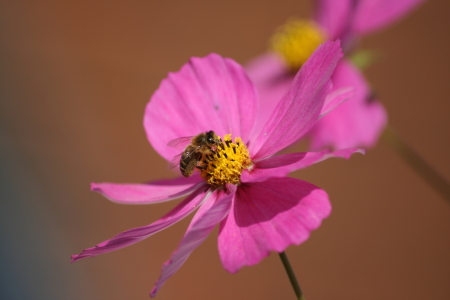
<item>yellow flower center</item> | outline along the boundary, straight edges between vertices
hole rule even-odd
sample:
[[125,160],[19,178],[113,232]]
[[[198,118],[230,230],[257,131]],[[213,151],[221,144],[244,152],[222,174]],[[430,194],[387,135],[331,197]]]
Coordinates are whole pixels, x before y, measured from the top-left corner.
[[210,155],[209,159],[203,161],[199,169],[201,173],[201,177],[214,189],[221,187],[228,183],[236,185],[240,183],[240,176],[243,170],[250,167],[252,164],[247,148],[240,138],[236,137],[233,143],[230,133],[224,137],[223,142],[218,146],[213,155]]
[[286,24],[279,28],[276,34],[272,38],[271,42],[273,50],[279,53],[283,58],[290,69],[297,71],[306,61],[319,45],[325,41],[325,37],[318,26],[311,21],[299,20],[289,20]]

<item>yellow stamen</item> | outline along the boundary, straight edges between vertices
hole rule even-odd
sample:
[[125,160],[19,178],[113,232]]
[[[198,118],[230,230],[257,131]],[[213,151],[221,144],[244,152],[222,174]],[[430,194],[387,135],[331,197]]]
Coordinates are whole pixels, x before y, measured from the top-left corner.
[[311,21],[299,20],[289,20],[286,24],[279,28],[276,34],[272,38],[271,45],[272,43],[272,48],[282,56],[289,68],[296,71],[302,66],[319,45],[325,41],[325,37],[318,26]]
[[221,187],[228,183],[236,185],[240,183],[240,176],[243,170],[251,166],[252,165],[247,148],[240,138],[236,137],[233,143],[231,138],[231,134],[226,134],[221,145],[219,145],[212,159],[204,162],[201,166],[200,170],[202,178],[214,189]]

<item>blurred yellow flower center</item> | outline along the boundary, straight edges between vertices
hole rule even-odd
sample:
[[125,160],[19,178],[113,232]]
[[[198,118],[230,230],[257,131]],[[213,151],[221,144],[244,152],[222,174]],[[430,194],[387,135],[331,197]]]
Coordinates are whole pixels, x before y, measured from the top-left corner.
[[214,190],[228,183],[236,185],[240,183],[240,176],[243,170],[251,166],[252,164],[249,155],[248,149],[239,137],[235,137],[234,143],[231,138],[231,134],[227,134],[224,138],[223,142],[218,146],[213,155],[209,159],[202,162],[203,163],[200,168],[201,176]]
[[286,24],[279,28],[276,34],[272,38],[271,43],[273,49],[281,55],[290,69],[297,71],[306,61],[319,45],[325,41],[325,37],[318,26],[311,21],[299,20],[289,20]]

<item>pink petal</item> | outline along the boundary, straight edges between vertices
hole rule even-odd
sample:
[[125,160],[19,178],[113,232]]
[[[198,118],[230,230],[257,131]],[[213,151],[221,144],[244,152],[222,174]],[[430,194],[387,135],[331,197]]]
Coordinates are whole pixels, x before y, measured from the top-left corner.
[[282,252],[290,245],[294,244],[298,245],[308,239],[310,232],[320,226],[322,220],[330,214],[331,206],[326,192],[309,183],[293,178],[272,178],[262,182],[248,183],[240,185],[227,218],[221,222],[219,234],[219,253],[223,264],[226,270],[232,273],[236,272],[242,267],[256,264],[268,255],[270,251]]
[[181,220],[197,208],[203,200],[205,195],[205,187],[201,187],[195,191],[185,199],[166,215],[152,224],[128,230],[117,235],[111,239],[103,242],[94,247],[83,250],[81,254],[77,255],[72,255],[72,263],[83,258],[90,257],[120,249],[143,240],[156,233],[172,225]]
[[253,83],[253,84],[265,82],[269,82],[277,78],[282,77],[289,71],[283,60],[280,55],[274,52],[269,52],[255,58],[249,62],[245,65],[245,69],[247,74]]
[[353,0],[317,0],[313,2],[315,3],[313,19],[318,23],[328,36],[329,39],[334,40],[342,37],[347,29],[348,23],[351,13]]
[[193,58],[176,73],[169,73],[168,77],[162,81],[160,86],[154,94],[146,108],[144,119],[144,125],[149,141],[158,153],[169,161],[181,151],[167,147],[167,143],[176,138],[196,135],[213,129],[220,136],[230,133],[247,141],[254,124],[258,102],[255,89],[241,66],[231,59],[223,58],[216,54],[211,54],[203,58]]
[[293,163],[289,163],[289,157],[284,158],[285,164],[270,164],[271,159],[277,160],[277,156],[272,157],[269,159],[269,163],[264,163],[265,160],[261,161],[262,165],[258,161],[255,165],[254,169],[248,172],[243,172],[241,176],[241,181],[245,183],[248,182],[253,182],[262,181],[272,177],[283,177],[294,171],[301,169],[330,158],[342,158],[349,159],[352,154],[357,153],[365,154],[365,150],[360,148],[352,148],[332,152],[332,151],[328,149],[320,152],[308,152],[284,154],[279,156],[283,156],[288,155]]
[[[259,110],[256,121],[255,128],[261,130],[268,120],[277,105],[290,86],[295,75],[287,68],[282,58],[277,53],[271,52],[258,57],[249,62],[245,67],[247,73],[259,94]],[[254,132],[255,135],[260,132]]]
[[319,119],[320,118],[321,118],[340,105],[344,102],[348,100],[353,97],[355,93],[355,89],[352,87],[344,87],[339,89],[335,89],[326,96],[325,102],[320,113]]
[[267,169],[276,168],[292,164],[304,158],[307,153],[303,152],[299,152],[301,153],[292,153],[277,155],[258,161],[254,161],[254,168],[261,169]]
[[249,149],[253,159],[261,159],[272,155],[300,139],[304,134],[308,132],[317,120],[324,103],[325,98],[330,89],[330,78],[335,68],[338,61],[343,55],[338,42],[334,42],[328,41],[320,46],[316,50],[302,67],[295,77],[289,89],[275,109],[270,118],[261,131],[256,140],[250,141]]
[[125,184],[103,183],[91,183],[91,190],[98,192],[113,202],[123,204],[151,204],[164,202],[185,196],[191,193],[206,183],[198,176],[193,176],[189,178],[182,177],[170,180],[161,180],[144,184]]
[[150,296],[155,297],[158,290],[162,287],[166,280],[170,278],[184,263],[193,251],[203,242],[213,229],[228,213],[231,205],[231,201],[235,193],[235,186],[230,186],[231,192],[227,194],[215,192],[212,198],[205,201],[205,203],[199,208],[178,248],[172,255],[170,260],[163,265],[162,273],[151,292]]
[[354,13],[354,19],[353,28],[354,32],[361,35],[369,33],[391,24],[401,18],[424,1],[425,0],[360,0]]
[[334,86],[334,91],[342,87],[353,86],[355,90],[354,96],[344,103],[319,120],[315,126],[308,135],[311,139],[310,149],[315,151],[330,147],[337,149],[342,149],[354,147],[370,147],[374,146],[378,139],[387,122],[387,118],[385,110],[379,102],[371,99],[371,91],[362,74],[350,63],[342,59],[338,64],[332,78]]
[[[319,152],[308,152],[304,159],[286,167],[284,170],[286,175],[291,172],[308,167],[314,164],[321,162],[330,158],[340,158],[349,159],[353,154],[358,153],[364,155],[366,153],[365,149],[359,148],[347,148],[349,149],[344,149],[336,151],[331,152],[330,150],[327,150]],[[279,173],[282,170],[278,170]]]

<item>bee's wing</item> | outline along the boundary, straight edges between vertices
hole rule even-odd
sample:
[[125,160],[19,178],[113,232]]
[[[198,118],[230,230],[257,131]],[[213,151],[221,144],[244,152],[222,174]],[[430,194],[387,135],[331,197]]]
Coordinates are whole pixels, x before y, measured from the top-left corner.
[[183,137],[177,138],[172,140],[167,143],[167,146],[178,149],[179,150],[184,150],[184,147],[185,149],[187,145],[191,143],[193,137],[191,136],[187,136],[189,137]]
[[183,153],[181,153],[177,155],[169,162],[168,169],[172,169],[176,168],[180,163],[180,160]]

